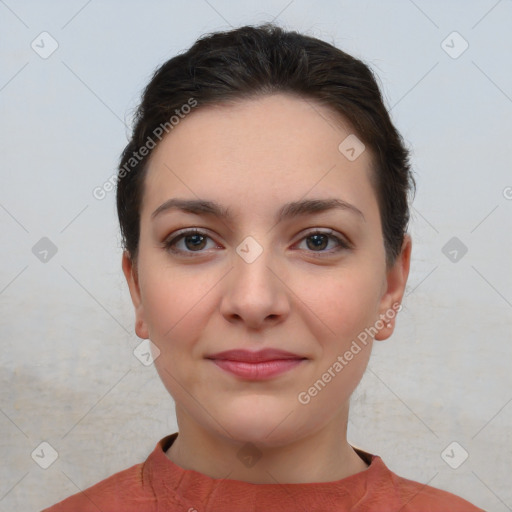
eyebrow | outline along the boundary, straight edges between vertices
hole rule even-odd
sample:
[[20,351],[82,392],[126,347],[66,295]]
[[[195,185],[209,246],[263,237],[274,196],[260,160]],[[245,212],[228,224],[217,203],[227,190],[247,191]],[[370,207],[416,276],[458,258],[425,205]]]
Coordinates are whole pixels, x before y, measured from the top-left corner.
[[[278,212],[276,216],[276,222],[280,222],[298,216],[319,213],[334,209],[339,209],[350,212],[356,215],[366,221],[363,213],[355,206],[339,198],[330,198],[326,199],[313,199],[290,202],[283,205]],[[231,220],[235,217],[230,209],[222,206],[214,201],[198,199],[185,199],[171,198],[159,206],[151,215],[152,219],[165,212],[171,210],[181,210],[185,212],[200,215],[211,215],[222,219]]]

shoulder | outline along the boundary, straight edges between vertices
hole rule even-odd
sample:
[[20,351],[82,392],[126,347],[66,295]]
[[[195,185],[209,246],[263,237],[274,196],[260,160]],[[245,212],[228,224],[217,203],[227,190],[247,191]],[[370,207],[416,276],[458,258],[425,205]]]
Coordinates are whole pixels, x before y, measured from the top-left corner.
[[398,489],[401,499],[404,504],[402,512],[437,512],[446,510],[452,512],[484,512],[484,511],[462,498],[447,491],[399,477],[397,477],[398,483]]
[[[375,487],[386,491],[390,496],[389,504],[393,503],[392,507],[390,506],[389,511],[399,510],[403,512],[485,512],[464,499],[452,493],[434,487],[401,477],[389,470],[379,456],[372,456],[372,464],[376,464],[380,468],[379,477],[380,482]],[[388,512],[388,509],[381,509],[381,512]]]
[[154,473],[166,463],[165,451],[177,436],[176,432],[160,440],[145,461],[115,474],[84,490],[77,493],[54,505],[41,512],[152,512],[158,510],[157,497],[153,488],[154,480]]
[[79,492],[44,510],[41,512],[99,512],[117,512],[121,510],[125,512],[148,512],[153,511],[154,495],[143,482],[143,462],[113,475],[84,490]]

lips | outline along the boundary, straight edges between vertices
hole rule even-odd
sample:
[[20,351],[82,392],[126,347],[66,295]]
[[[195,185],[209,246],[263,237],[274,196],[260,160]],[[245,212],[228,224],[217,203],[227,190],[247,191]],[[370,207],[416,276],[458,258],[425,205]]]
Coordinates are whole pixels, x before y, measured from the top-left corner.
[[296,354],[276,349],[264,349],[256,352],[244,350],[231,350],[217,353],[207,357],[218,367],[222,370],[243,379],[250,380],[262,380],[271,378],[287,372],[300,365],[306,358]]
[[254,352],[252,351],[237,349],[239,350],[230,350],[217,353],[207,357],[208,359],[221,360],[226,360],[251,363],[257,363],[269,361],[295,359],[300,360],[306,358],[294,353],[276,349],[269,348]]

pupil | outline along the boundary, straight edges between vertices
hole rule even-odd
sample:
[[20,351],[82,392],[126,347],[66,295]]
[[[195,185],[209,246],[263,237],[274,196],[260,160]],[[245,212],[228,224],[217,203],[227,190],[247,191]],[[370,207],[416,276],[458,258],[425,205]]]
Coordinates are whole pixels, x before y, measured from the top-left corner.
[[313,235],[309,237],[309,240],[314,240],[313,244],[312,245],[316,248],[324,248],[327,237],[324,235],[319,234],[321,235],[316,234],[318,235]]
[[187,237],[187,241],[191,241],[189,240],[194,239],[196,240],[192,242],[192,246],[197,249],[197,248],[201,248],[201,244],[204,243],[204,237],[205,236],[196,234],[197,235],[191,235]]

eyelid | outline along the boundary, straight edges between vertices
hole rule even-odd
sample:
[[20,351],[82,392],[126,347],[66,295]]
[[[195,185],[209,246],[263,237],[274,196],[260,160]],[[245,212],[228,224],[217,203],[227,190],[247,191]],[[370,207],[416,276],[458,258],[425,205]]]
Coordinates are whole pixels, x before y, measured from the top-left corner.
[[170,241],[174,241],[177,238],[186,235],[191,235],[195,234],[208,236],[208,237],[212,238],[209,232],[206,228],[197,227],[193,227],[184,228],[174,231],[164,238],[163,244]]

